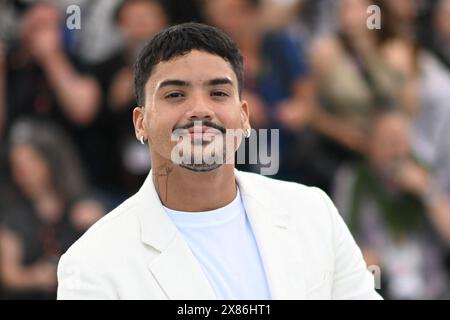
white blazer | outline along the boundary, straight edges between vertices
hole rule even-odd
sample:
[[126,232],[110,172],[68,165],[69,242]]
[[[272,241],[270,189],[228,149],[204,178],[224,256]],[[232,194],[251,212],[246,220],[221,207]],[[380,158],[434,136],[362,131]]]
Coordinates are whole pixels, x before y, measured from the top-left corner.
[[[345,224],[327,195],[320,189],[299,184],[271,179],[260,175],[235,170],[236,178],[246,210],[259,247],[273,299],[381,299],[374,289],[374,279],[372,273],[368,271],[360,251]],[[217,299],[199,263],[176,227],[164,211],[154,186],[151,172],[139,191],[94,225],[61,257],[58,267],[58,299]]]

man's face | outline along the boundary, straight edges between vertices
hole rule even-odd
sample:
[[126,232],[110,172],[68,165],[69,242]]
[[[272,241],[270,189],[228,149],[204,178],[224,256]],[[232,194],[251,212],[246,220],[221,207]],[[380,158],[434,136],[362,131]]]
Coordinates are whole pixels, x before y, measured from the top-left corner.
[[[152,73],[145,87],[145,108],[136,108],[134,113],[136,132],[137,136],[143,135],[147,138],[152,150],[152,156],[164,160],[169,160],[177,141],[172,141],[171,137],[173,132],[180,128],[187,128],[196,121],[209,121],[212,125],[205,124],[201,129],[210,131],[214,138],[224,139],[225,135],[219,130],[210,128],[213,124],[216,128],[231,129],[245,129],[249,128],[247,103],[239,98],[237,77],[229,63],[219,56],[196,50],[189,53],[158,64],[154,68]],[[200,144],[200,148],[207,148],[210,140],[201,135],[205,140]],[[207,171],[218,166],[204,168],[196,171]],[[240,139],[234,147],[237,148]]]

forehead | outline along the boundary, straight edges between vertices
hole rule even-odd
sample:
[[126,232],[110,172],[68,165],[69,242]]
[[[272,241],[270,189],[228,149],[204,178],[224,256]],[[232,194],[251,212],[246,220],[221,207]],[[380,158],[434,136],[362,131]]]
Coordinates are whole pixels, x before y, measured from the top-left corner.
[[225,60],[221,57],[210,53],[196,50],[193,50],[186,54],[178,56],[168,61],[162,61],[155,66],[147,82],[147,86],[154,88],[160,82],[169,79],[174,79],[186,81],[194,83],[198,83],[216,78],[230,78],[235,85],[237,85],[237,77],[230,63]]

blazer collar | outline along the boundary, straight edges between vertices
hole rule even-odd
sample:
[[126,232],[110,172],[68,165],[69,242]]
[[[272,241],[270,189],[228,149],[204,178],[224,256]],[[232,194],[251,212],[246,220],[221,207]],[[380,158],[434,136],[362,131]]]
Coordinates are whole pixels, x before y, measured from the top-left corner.
[[140,224],[140,229],[141,241],[147,245],[158,251],[158,255],[149,259],[147,267],[160,286],[163,291],[169,299],[182,300],[198,299],[199,300],[208,300],[217,298],[200,265],[194,256],[192,252],[174,224],[167,215],[164,210],[161,202],[154,186],[152,178],[152,172],[151,170],[143,185],[136,195],[137,199],[137,211]]
[[166,214],[154,185],[152,177],[152,171],[150,171],[142,186],[136,195],[138,208],[138,214],[140,222],[140,230],[142,242],[152,247],[161,252],[165,250],[173,241],[178,232],[177,228]]
[[[245,208],[257,242],[273,299],[301,299],[304,295],[304,283],[300,248],[296,249],[295,231],[290,222],[292,212],[285,211],[279,202],[271,196],[271,192],[260,185],[244,173],[235,170],[236,181],[239,187]],[[157,250],[160,254],[149,262],[149,269],[167,295],[171,299],[216,299],[215,294],[200,265],[192,253],[183,237],[165,212],[153,183],[151,170],[143,185],[136,195],[140,225],[141,241]]]

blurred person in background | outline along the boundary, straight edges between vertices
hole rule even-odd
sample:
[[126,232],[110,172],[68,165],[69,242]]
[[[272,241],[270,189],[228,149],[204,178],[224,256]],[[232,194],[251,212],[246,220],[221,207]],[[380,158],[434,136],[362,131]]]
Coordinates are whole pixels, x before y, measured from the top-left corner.
[[[450,195],[450,142],[448,138],[450,134],[450,71],[432,51],[426,49],[415,37],[417,33],[407,33],[397,29],[384,47],[382,53],[388,65],[402,77],[402,85],[399,91],[399,106],[408,116],[412,124],[412,130],[411,145],[417,158],[431,169],[433,178],[440,189]],[[386,1],[390,4],[385,12],[387,23],[393,24],[393,21],[402,21],[406,13],[400,14],[398,9],[393,11],[391,1]],[[414,9],[413,2],[404,0],[406,9],[408,3]],[[413,29],[413,26],[407,27],[403,29]],[[410,25],[418,25],[411,22],[410,20]],[[406,16],[413,16],[412,12]],[[414,11],[403,9],[407,12]],[[439,5],[436,10],[440,9]],[[441,2],[441,6],[445,3]]]
[[63,131],[47,122],[28,119],[15,122],[10,133],[9,160],[12,177],[12,186],[16,193],[15,201],[2,213],[3,218],[0,225],[0,278],[5,288],[5,297],[11,299],[54,299],[56,295],[56,264],[60,256],[74,242],[95,222],[106,212],[101,199],[87,187],[78,157],[70,141]]
[[169,25],[169,18],[162,0],[125,0],[120,2],[114,13],[114,20],[120,32],[123,43],[123,48],[113,54],[106,60],[93,67],[94,72],[102,89],[102,116],[107,128],[104,132],[104,140],[108,150],[104,152],[109,156],[108,166],[105,170],[105,183],[115,186],[116,192],[128,197],[142,184],[149,170],[149,159],[147,148],[137,142],[133,135],[133,124],[131,120],[131,111],[135,105],[133,86],[133,65],[141,48],[158,32]]
[[280,170],[276,176],[281,179],[300,181],[303,173],[299,167],[296,152],[298,148],[296,134],[291,129],[288,116],[283,110],[295,108],[308,108],[312,94],[306,59],[303,55],[300,41],[294,41],[279,23],[280,18],[276,16],[281,11],[275,10],[272,17],[268,16],[271,11],[267,9],[267,4],[263,4],[257,0],[219,0],[215,1],[203,1],[205,21],[225,31],[241,48],[244,58],[245,79],[243,96],[248,101],[252,108],[250,121],[253,128],[271,128],[280,129]]
[[[80,30],[64,30],[65,34],[69,34],[69,45],[75,55],[81,60],[89,64],[95,64],[109,57],[111,53],[116,51],[120,48],[121,42],[120,36],[112,18],[116,7],[123,0],[58,0],[53,2],[65,11],[67,7],[75,5],[79,7],[81,15],[80,20]],[[70,16],[66,14],[67,19]]]
[[435,193],[428,171],[414,158],[410,147],[409,124],[408,118],[398,111],[381,112],[374,121],[368,143],[368,159],[355,166],[344,166],[337,173],[335,182],[334,199],[339,210],[344,217],[362,250],[368,265],[379,265],[381,272],[383,294],[387,299],[431,299],[442,298],[449,293],[449,280],[443,264],[444,253],[450,244],[450,203],[447,195]]
[[430,46],[433,52],[440,60],[450,71],[450,0],[439,0],[439,1],[434,10],[432,26],[431,41]]
[[450,73],[442,63],[433,55],[425,51],[421,51],[413,60],[418,67],[412,68],[410,98],[406,103],[414,103],[410,100],[416,101],[415,112],[408,114],[413,125],[412,136],[412,146],[418,158],[433,170],[433,178],[442,190],[450,196],[450,89]]
[[63,37],[66,30],[66,22],[60,9],[47,2],[37,1],[36,3],[25,8],[20,19],[18,32],[14,41],[10,42],[6,50],[6,124],[5,133],[7,134],[12,124],[22,116],[31,116],[36,118],[49,119],[64,128],[75,144],[84,166],[88,173],[88,177],[97,187],[102,188],[107,192],[113,194],[114,190],[108,186],[108,176],[111,171],[107,171],[110,156],[107,148],[109,140],[107,134],[109,124],[105,122],[100,112],[101,90],[95,78],[90,74],[89,69],[80,59],[68,53]]
[[396,33],[406,38],[417,38],[420,34],[419,29],[419,25],[417,21],[421,4],[424,0],[398,0],[394,1],[390,0],[380,0],[375,2],[375,4],[384,5],[383,12],[381,12],[385,14],[385,19],[390,17],[394,19],[388,22],[391,24],[390,27],[394,28]]
[[420,107],[420,100],[416,95],[418,81],[416,75],[420,70],[419,62],[418,58],[422,50],[421,45],[419,22],[419,7],[417,2],[410,0],[402,0],[397,3],[389,0],[380,0],[376,3],[383,7],[382,13],[384,17],[382,28],[387,28],[389,32],[388,36],[385,40],[382,48],[381,53],[387,64],[399,74],[402,81],[399,90],[399,105],[407,114],[411,115],[416,114]]
[[134,62],[143,46],[152,39],[157,32],[168,26],[169,20],[161,0],[123,0],[115,11],[114,19],[121,33],[124,45],[123,49],[115,54],[103,65],[105,73],[102,73],[102,85],[105,86],[104,82],[108,82],[106,97],[108,106],[114,110],[119,111],[123,110],[130,111],[126,108],[134,104],[132,75]]
[[342,162],[357,160],[365,151],[365,134],[379,105],[385,106],[394,103],[401,78],[385,62],[380,52],[387,30],[380,31],[367,29],[367,7],[373,3],[367,0],[339,0],[337,4],[338,29],[336,34],[323,35],[313,40],[309,53],[316,96],[316,101],[307,108],[292,108],[284,110],[283,119],[293,128],[304,131],[300,151],[301,166],[308,174],[305,179],[304,183],[318,185],[329,191],[333,175]]
[[72,60],[64,51],[62,40],[62,27],[64,22],[60,10],[46,2],[39,2],[25,10],[21,18],[17,41],[8,48],[6,60],[7,66],[7,80],[8,106],[7,115],[8,123],[12,123],[16,118],[22,115],[50,116],[60,121],[64,120],[70,124],[82,126],[90,123],[94,118],[98,109],[99,92],[97,84],[93,78],[82,74],[77,71]]

